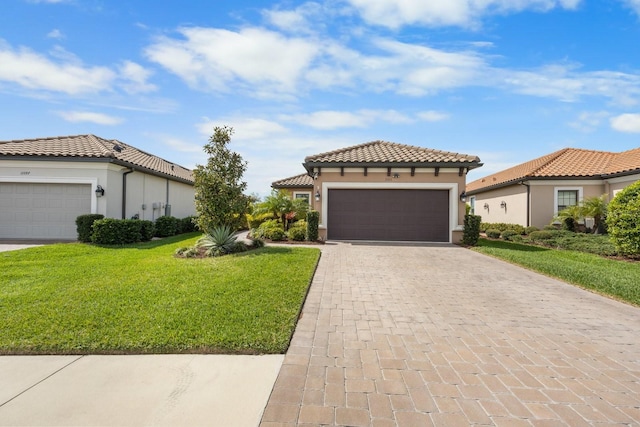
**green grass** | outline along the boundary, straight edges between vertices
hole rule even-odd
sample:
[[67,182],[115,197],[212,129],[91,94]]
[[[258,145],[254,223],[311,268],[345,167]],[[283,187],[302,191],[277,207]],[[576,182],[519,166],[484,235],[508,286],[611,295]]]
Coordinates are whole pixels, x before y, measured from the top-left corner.
[[592,254],[568,250],[558,250],[508,242],[480,239],[474,250],[484,254],[496,257],[544,274],[617,299],[636,305],[640,305],[640,263],[606,258]]
[[179,259],[172,256],[175,248],[193,245],[199,235],[190,234],[147,243],[114,248],[79,244],[60,244],[0,253],[0,354],[81,354],[176,353],[183,352],[206,353],[283,353],[286,349],[319,257],[318,249],[269,247],[229,256],[203,259]]

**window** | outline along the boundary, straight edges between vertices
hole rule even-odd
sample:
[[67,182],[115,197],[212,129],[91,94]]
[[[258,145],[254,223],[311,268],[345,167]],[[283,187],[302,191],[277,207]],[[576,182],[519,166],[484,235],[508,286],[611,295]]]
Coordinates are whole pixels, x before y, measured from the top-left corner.
[[472,215],[475,215],[475,203],[476,199],[475,196],[471,196],[469,200],[470,208],[470,212],[468,212]]
[[558,190],[557,195],[557,213],[565,209],[570,206],[578,205],[578,190]]
[[311,204],[311,193],[307,192],[294,192],[294,198],[297,199],[306,199],[310,206]]

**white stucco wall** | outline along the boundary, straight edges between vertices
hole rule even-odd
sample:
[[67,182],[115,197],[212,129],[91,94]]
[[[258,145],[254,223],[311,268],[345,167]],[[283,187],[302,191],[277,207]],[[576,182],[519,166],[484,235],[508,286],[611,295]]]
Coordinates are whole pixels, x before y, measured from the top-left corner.
[[[89,161],[21,160],[0,160],[0,182],[63,183],[78,183],[91,184],[91,213],[97,213],[113,218],[122,218],[123,173],[131,169],[113,163]],[[143,219],[153,220],[163,215],[165,206],[168,202],[172,208],[171,214],[179,218],[195,215],[194,192],[193,186],[159,177],[139,171],[135,171],[127,175],[127,193],[125,219],[137,214]],[[96,197],[95,191],[99,184],[105,191],[104,197]],[[160,209],[152,210],[153,202],[160,204]],[[142,204],[146,204],[146,209],[142,209]]]

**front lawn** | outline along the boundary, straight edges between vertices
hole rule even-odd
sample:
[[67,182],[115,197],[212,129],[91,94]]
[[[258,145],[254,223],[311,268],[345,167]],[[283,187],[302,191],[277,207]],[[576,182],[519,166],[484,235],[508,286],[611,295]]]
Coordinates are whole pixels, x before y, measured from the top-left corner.
[[503,241],[480,239],[474,250],[489,255],[523,266],[530,269],[577,285],[636,305],[640,305],[640,263],[606,258],[592,254],[568,250],[558,250]]
[[146,243],[113,248],[79,244],[60,244],[0,253],[0,354],[181,353],[283,353],[286,349],[319,257],[318,249],[268,247],[230,256],[202,259],[180,259],[172,256],[176,248],[193,245],[199,234],[189,234]]

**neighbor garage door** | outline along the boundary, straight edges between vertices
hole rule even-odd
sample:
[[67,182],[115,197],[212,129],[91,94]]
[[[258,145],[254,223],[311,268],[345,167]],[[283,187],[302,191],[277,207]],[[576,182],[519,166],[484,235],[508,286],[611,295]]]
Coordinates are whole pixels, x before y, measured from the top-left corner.
[[0,183],[0,238],[29,239],[77,239],[75,220],[77,215],[91,213],[91,185],[85,184]]
[[370,189],[328,189],[328,216],[327,223],[328,239],[337,240],[417,241],[434,242],[449,242],[449,190]]

